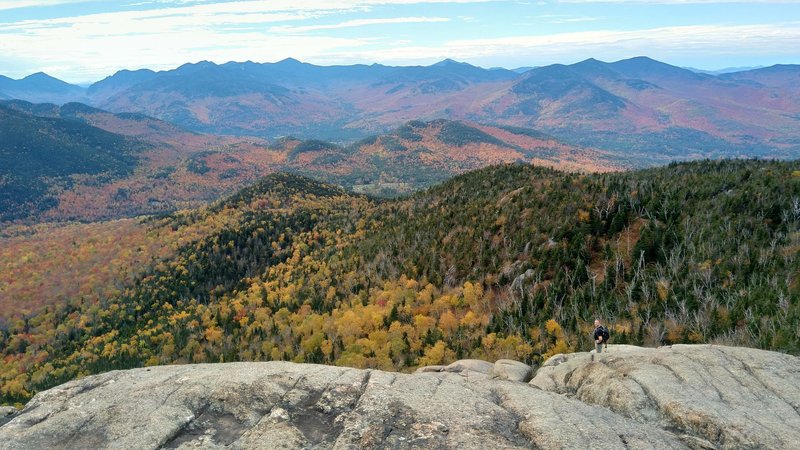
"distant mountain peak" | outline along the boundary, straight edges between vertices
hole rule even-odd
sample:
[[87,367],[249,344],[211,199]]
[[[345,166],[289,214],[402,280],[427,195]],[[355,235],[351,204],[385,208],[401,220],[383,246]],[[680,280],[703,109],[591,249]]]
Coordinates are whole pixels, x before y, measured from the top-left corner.
[[55,92],[64,93],[70,91],[82,91],[83,88],[73,85],[42,72],[38,72],[27,76],[17,81],[17,85],[21,87],[23,86],[27,89],[40,90],[50,92]]
[[200,69],[218,67],[215,63],[207,60],[203,60],[195,63],[187,63],[180,66],[175,71],[181,71],[189,69],[195,70],[196,69]]
[[117,71],[114,75],[105,78],[89,86],[87,91],[90,95],[105,90],[107,90],[105,95],[109,95],[108,92],[118,92],[138,83],[152,79],[159,74],[150,69],[142,68],[144,69],[130,70],[125,69]]
[[456,61],[452,59],[448,58],[445,59],[434,64],[432,64],[432,67],[438,67],[457,66],[466,67],[464,66],[475,67],[468,63]]
[[27,76],[22,79],[23,80],[35,81],[44,80],[50,80],[61,81],[56,78],[49,75],[44,72],[40,71]]
[[290,57],[284,59],[277,62],[276,64],[281,65],[303,65],[304,63],[294,58]]
[[132,70],[124,69],[117,72],[118,73],[128,73],[135,74],[150,73],[154,73],[154,71],[150,69],[144,68],[140,69],[138,69]]
[[649,57],[645,56],[636,56],[626,59],[621,60],[617,62],[622,62],[626,61],[632,63],[645,63],[649,64],[668,65],[668,64],[661,62]]
[[568,67],[577,68],[599,68],[606,69],[609,64],[605,62],[598,60],[594,58],[590,58],[571,65]]
[[607,66],[619,71],[625,75],[634,77],[651,75],[674,76],[697,79],[702,79],[710,76],[696,73],[690,70],[675,66],[644,56],[639,56],[631,58],[617,61]]

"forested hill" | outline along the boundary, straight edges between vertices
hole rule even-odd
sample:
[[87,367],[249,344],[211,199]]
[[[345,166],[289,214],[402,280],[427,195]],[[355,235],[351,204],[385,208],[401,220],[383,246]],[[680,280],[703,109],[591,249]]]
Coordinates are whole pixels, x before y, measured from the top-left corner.
[[58,203],[57,194],[74,184],[75,179],[82,178],[98,184],[130,174],[136,166],[139,153],[148,147],[145,143],[124,137],[81,122],[50,117],[40,117],[0,104],[0,221],[11,220],[51,208]]
[[[83,374],[153,364],[277,359],[398,370],[470,357],[492,360],[507,357],[533,362],[555,353],[589,348],[593,318],[602,316],[611,327],[612,342],[655,345],[685,342],[716,342],[772,349],[797,354],[800,350],[800,169],[798,162],[704,161],[633,172],[580,175],[523,165],[503,165],[471,172],[406,199],[379,202],[298,176],[277,174],[211,207],[139,222],[140,233],[128,229],[126,239],[108,239],[123,263],[135,247],[140,261],[156,241],[166,247],[130,281],[117,281],[118,289],[88,290],[67,301],[58,299],[24,317],[8,317],[2,335],[2,395],[5,401],[23,401],[36,391]],[[17,288],[12,279],[0,293],[23,305],[32,298],[41,299],[35,284]],[[96,244],[92,249],[98,256],[105,250]],[[15,254],[27,254],[20,242]]]

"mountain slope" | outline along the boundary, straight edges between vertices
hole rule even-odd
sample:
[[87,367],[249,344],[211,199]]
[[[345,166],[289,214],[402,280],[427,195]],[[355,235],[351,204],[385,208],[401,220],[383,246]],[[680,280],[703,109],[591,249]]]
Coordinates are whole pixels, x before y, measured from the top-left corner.
[[622,151],[629,155],[633,165],[646,165],[656,161],[733,156],[762,156],[789,157],[798,153],[797,137],[792,129],[797,127],[795,95],[787,88],[769,90],[746,82],[733,82],[729,79],[699,74],[645,58],[634,58],[613,63],[589,60],[569,66],[550,66],[529,71],[512,87],[510,92],[499,97],[490,108],[507,123],[522,123],[530,127],[545,130],[562,139],[582,145]]
[[33,211],[43,211],[53,206],[57,189],[69,187],[77,176],[92,177],[98,180],[122,177],[131,173],[136,164],[137,154],[147,147],[143,144],[79,122],[31,115],[0,105],[0,195],[0,221],[23,217]]
[[41,72],[39,72],[18,80],[14,80],[7,77],[0,76],[0,92],[2,92],[9,98],[24,100],[32,102],[48,102],[61,103],[83,99],[85,95],[85,88],[67,83]]
[[[317,66],[289,59],[276,63],[257,64],[249,62],[218,65],[208,62],[184,65],[174,70],[150,74],[141,79],[131,80],[131,73],[120,73],[88,89],[94,95],[94,103],[112,111],[138,111],[164,119],[195,130],[239,134],[249,134],[271,137],[283,134],[299,134],[310,137],[337,138],[359,136],[365,134],[345,125],[360,113],[351,106],[362,95],[355,93],[363,87],[398,94],[406,88],[423,95],[460,90],[472,84],[511,78],[514,73],[506,71],[490,71],[454,61],[447,61],[428,67],[346,66]],[[127,89],[117,89],[114,95],[106,97],[101,85],[129,83]],[[381,127],[369,126],[375,131],[384,131]]]
[[575,171],[602,171],[617,170],[624,166],[622,158],[599,150],[568,145],[548,135],[530,129],[482,125],[458,121],[437,120],[429,122],[412,121],[391,132],[367,138],[345,147],[319,141],[303,141],[287,137],[270,146],[288,155],[284,168],[346,186],[359,192],[386,195],[406,193],[443,181],[457,174],[494,164],[513,162],[523,162]]
[[148,69],[142,69],[138,70],[122,70],[117,72],[111,76],[92,84],[87,90],[87,95],[97,98],[108,98],[137,84],[148,81],[156,77],[157,73]]
[[[264,135],[269,136],[300,127],[333,126],[337,116],[345,115],[346,111],[341,106],[318,94],[304,89],[294,90],[273,83],[260,66],[249,64],[219,66],[208,61],[194,64],[186,64],[172,71],[159,72],[138,78],[125,89],[119,89],[110,97],[97,96],[93,102],[103,108],[115,111],[134,111],[157,117],[198,131],[234,134]],[[120,74],[104,81],[108,84],[127,74]],[[291,114],[286,114],[287,108],[291,110]]]
[[113,113],[86,105],[82,103],[71,102],[60,105],[48,103],[39,104],[18,100],[12,100],[1,103],[7,108],[41,117],[57,118],[79,122],[99,128],[112,133],[143,140],[152,144],[164,144],[176,147],[192,147],[199,140],[215,139],[209,135],[202,138],[200,134],[183,129],[173,124],[166,122],[138,113]]
[[[568,145],[550,136],[530,129],[490,126],[449,121],[411,122],[388,134],[380,135],[346,146],[321,141],[284,138],[270,145],[260,140],[207,135],[191,132],[168,123],[139,114],[125,113],[114,114],[79,103],[55,104],[33,104],[17,100],[2,103],[9,109],[42,118],[98,128],[114,134],[121,143],[134,139],[148,145],[138,155],[136,162],[124,175],[103,179],[75,179],[52,194],[49,201],[37,209],[25,209],[26,197],[8,194],[5,208],[20,211],[14,218],[61,220],[96,220],[157,213],[198,206],[233,192],[267,174],[279,170],[298,172],[365,193],[394,196],[432,185],[456,174],[493,164],[518,161],[577,171],[608,171],[625,167],[619,156],[594,149]],[[32,176],[25,171],[15,175],[21,183]],[[49,146],[57,146],[59,135],[51,135]],[[65,136],[65,148],[72,144]]]
[[[113,136],[115,141],[101,147],[103,151],[124,152],[128,143],[137,143],[136,157],[125,172],[114,176],[73,177],[67,182],[60,182],[58,189],[48,191],[48,201],[33,209],[24,206],[28,200],[24,193],[9,195],[5,207],[19,211],[12,218],[27,220],[92,220],[127,217],[143,214],[161,213],[183,207],[196,207],[223,195],[227,195],[271,171],[274,162],[270,153],[257,151],[265,146],[257,139],[228,138],[191,132],[166,122],[139,114],[131,113],[114,114],[78,103],[69,103],[59,106],[52,104],[36,104],[15,100],[0,104],[17,115],[32,116],[29,127],[33,127],[38,119],[101,132],[107,136]],[[69,149],[76,137],[51,132],[44,128],[35,132],[47,134],[49,148]],[[217,161],[220,176],[211,178],[204,176],[206,160]],[[21,172],[8,179],[21,183],[33,183],[34,173]],[[26,140],[30,137],[18,128],[10,128],[9,132],[15,133],[14,139]],[[11,116],[3,116],[0,123],[13,126]],[[242,153],[242,160],[230,155]]]
[[[140,271],[134,282],[121,284],[118,291],[87,302],[53,300],[25,321],[10,319],[3,339],[4,364],[2,392],[6,401],[25,400],[32,392],[83,374],[153,364],[246,360],[286,360],[399,370],[471,357],[491,360],[511,358],[535,363],[555,354],[591,347],[592,320],[598,316],[608,321],[614,344],[728,343],[798,353],[800,345],[795,328],[800,316],[800,208],[800,176],[796,163],[745,161],[706,161],[635,172],[578,175],[524,165],[504,165],[468,173],[406,199],[376,202],[297,175],[275,174],[211,207],[183,212],[141,224],[147,230],[139,236],[168,236],[173,250]],[[19,303],[36,292],[20,290]],[[133,249],[143,244],[125,240]]]
[[735,81],[748,81],[757,83],[771,87],[781,87],[793,89],[796,93],[800,88],[797,84],[797,80],[800,79],[800,65],[786,65],[780,64],[774,66],[726,74],[720,76],[721,79]]

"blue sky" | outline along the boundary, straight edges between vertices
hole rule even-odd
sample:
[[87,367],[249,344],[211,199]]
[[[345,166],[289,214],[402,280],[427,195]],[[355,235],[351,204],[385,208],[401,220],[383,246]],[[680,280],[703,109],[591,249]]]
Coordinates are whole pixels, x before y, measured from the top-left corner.
[[715,0],[543,0],[521,1],[435,0],[120,0],[0,0],[0,74],[18,78],[40,70],[70,82],[96,81],[123,68],[171,69],[185,62],[208,60],[216,62],[243,61],[271,62],[290,57],[318,64],[382,63],[396,65],[429,64],[447,57],[486,67],[515,67],[577,62],[590,57],[610,61],[644,55],[676,65],[712,69],[800,62],[800,2],[795,0],[731,1]]

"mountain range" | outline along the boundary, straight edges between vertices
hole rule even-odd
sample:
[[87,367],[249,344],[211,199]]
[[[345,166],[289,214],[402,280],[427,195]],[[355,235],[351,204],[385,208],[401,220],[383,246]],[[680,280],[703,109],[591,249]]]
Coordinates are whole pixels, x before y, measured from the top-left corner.
[[387,132],[413,120],[464,120],[476,123],[523,127],[541,130],[569,144],[624,153],[632,165],[643,166],[679,159],[710,157],[796,157],[800,152],[800,66],[782,65],[716,75],[700,73],[641,57],[609,63],[591,59],[570,65],[552,65],[525,70],[485,69],[449,59],[429,66],[394,67],[381,65],[319,66],[288,59],[275,63],[232,62],[221,64],[201,62],[159,72],[144,69],[133,71],[123,70],[84,89],[38,74],[16,81],[4,78],[0,82],[0,93],[7,97],[39,102],[79,101],[113,112],[136,112],[155,117],[194,131],[278,139],[287,135],[349,143],[373,134]]
[[262,139],[201,134],[137,113],[112,113],[78,103],[56,104],[36,104],[15,100],[0,103],[0,220],[86,220],[109,219],[195,207],[228,194],[271,172],[286,171],[300,173],[340,185],[357,192],[389,196],[408,193],[445,180],[456,174],[498,163],[522,162],[575,171],[611,171],[626,167],[621,156],[607,151],[567,144],[543,132],[519,127],[493,126],[441,119],[427,122],[411,121],[389,132],[344,145],[318,140],[287,137],[271,142]]

